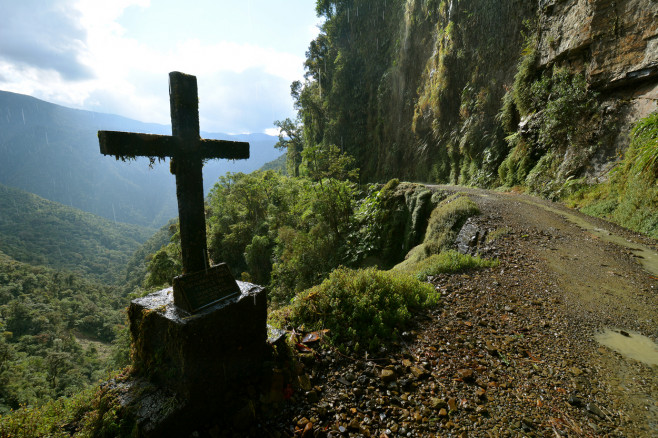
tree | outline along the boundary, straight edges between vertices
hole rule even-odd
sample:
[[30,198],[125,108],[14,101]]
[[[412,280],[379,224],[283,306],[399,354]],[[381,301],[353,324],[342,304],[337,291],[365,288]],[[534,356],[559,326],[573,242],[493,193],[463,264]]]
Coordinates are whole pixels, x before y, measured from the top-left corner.
[[294,121],[288,117],[282,121],[277,120],[273,124],[280,129],[278,138],[280,140],[275,144],[275,148],[287,151],[287,166],[288,174],[295,177],[299,177],[299,168],[302,158],[301,154],[303,150],[303,133],[300,119],[297,117]]

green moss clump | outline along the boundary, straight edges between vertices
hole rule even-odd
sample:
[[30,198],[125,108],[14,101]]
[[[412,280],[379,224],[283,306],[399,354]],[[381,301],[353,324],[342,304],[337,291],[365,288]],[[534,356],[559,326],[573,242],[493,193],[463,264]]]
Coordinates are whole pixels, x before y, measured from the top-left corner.
[[434,276],[440,274],[450,274],[464,272],[473,269],[494,267],[499,265],[499,261],[484,259],[478,256],[471,256],[466,254],[462,254],[455,250],[449,250],[439,254],[435,254],[416,263],[408,263],[397,268],[415,277],[423,282],[429,276]]
[[412,318],[412,311],[435,306],[439,301],[439,296],[434,287],[405,274],[391,271],[381,271],[373,268],[356,270],[340,268],[331,273],[329,278],[322,283],[299,294],[289,306],[277,310],[271,313],[271,322],[275,325],[291,324],[296,327],[302,326],[306,330],[330,329],[329,339],[333,344],[350,351],[373,350],[378,348],[383,344],[393,341],[409,324]]

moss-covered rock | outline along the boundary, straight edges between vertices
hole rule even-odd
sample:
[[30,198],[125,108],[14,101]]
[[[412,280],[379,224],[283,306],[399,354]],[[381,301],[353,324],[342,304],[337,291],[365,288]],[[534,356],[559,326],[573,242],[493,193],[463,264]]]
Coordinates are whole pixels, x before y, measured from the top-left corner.
[[361,223],[355,240],[359,249],[357,256],[361,261],[361,266],[371,266],[375,265],[385,268],[389,268],[402,260],[407,252],[423,240],[431,212],[447,194],[440,192],[433,192],[423,185],[405,182],[401,183],[396,179],[390,181],[379,190],[374,189],[363,201],[357,214],[357,220]]
[[479,213],[479,209],[475,203],[463,193],[458,193],[445,199],[432,211],[424,238],[423,242],[419,245],[411,249],[406,256],[404,261],[395,266],[395,269],[408,270],[414,265],[433,255],[439,254],[443,251],[450,249],[453,245],[458,234],[464,224],[468,218]]

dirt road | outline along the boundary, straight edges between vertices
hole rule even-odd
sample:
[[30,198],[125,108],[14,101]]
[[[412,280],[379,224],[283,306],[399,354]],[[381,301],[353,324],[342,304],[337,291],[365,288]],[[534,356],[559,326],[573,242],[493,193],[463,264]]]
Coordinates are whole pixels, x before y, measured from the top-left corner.
[[[658,339],[658,264],[656,242],[606,222],[580,214],[556,204],[523,195],[475,190],[467,190],[483,212],[477,223],[492,231],[508,226],[511,233],[506,244],[517,248],[529,263],[518,274],[521,287],[533,278],[543,277],[546,282],[548,300],[556,305],[550,311],[562,330],[556,335],[567,350],[560,352],[574,363],[572,389],[579,393],[583,406],[587,407],[586,399],[596,400],[617,417],[620,427],[617,432],[627,436],[658,436],[658,348],[643,336]],[[551,356],[551,339],[546,337],[543,356]],[[529,288],[538,286],[528,283]]]

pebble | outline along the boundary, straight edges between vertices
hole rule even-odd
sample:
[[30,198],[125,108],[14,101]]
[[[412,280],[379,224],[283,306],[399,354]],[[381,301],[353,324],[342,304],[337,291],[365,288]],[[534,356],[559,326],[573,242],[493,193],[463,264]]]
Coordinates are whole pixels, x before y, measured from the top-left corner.
[[470,382],[474,380],[474,371],[471,369],[461,369],[457,371],[457,377],[461,379],[466,382]]
[[393,370],[387,369],[382,369],[381,374],[380,372],[380,377],[383,382],[388,383],[393,382],[395,379],[395,373]]
[[591,402],[586,404],[586,410],[590,413],[604,420],[605,416],[605,415],[596,404],[595,404]]

